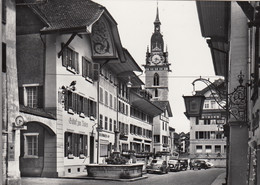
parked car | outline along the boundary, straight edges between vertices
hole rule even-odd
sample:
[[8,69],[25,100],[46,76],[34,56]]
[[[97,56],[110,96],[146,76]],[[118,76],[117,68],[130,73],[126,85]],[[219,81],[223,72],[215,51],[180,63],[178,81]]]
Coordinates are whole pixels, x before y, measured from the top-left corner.
[[214,164],[213,163],[207,162],[206,163],[209,169],[210,168],[214,166]]
[[196,168],[199,170],[202,169],[208,169],[209,168],[206,162],[207,161],[201,160],[197,160],[195,161],[194,162],[193,169]]
[[174,172],[180,171],[180,164],[178,160],[176,159],[170,159],[168,162],[169,167],[169,171],[176,171]]
[[181,159],[177,162],[179,162],[181,172],[183,170],[187,170],[188,166],[188,160],[186,159]]
[[155,172],[164,173],[168,173],[169,169],[168,165],[167,164],[166,160],[158,159],[153,159],[150,164],[150,165],[147,166],[147,172],[150,173]]

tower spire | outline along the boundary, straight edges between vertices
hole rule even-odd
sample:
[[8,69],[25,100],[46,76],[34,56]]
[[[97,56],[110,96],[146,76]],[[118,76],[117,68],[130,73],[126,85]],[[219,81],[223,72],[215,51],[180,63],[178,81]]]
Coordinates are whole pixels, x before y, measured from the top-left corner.
[[159,18],[159,13],[158,4],[158,0],[157,1],[157,9],[156,18],[154,23],[157,24],[155,23],[159,24],[157,23],[161,24]]

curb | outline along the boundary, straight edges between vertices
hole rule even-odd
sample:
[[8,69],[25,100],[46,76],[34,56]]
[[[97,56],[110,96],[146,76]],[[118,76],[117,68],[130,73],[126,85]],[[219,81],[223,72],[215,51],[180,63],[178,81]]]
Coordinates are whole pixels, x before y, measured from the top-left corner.
[[225,172],[221,174],[213,181],[214,182],[210,185],[221,185],[225,184],[225,182],[226,172]]
[[114,179],[110,178],[94,177],[82,176],[79,176],[75,177],[58,177],[61,179],[82,179],[95,180],[99,180],[114,181],[129,182],[131,182],[144,179],[148,178],[148,176],[144,176],[130,179]]

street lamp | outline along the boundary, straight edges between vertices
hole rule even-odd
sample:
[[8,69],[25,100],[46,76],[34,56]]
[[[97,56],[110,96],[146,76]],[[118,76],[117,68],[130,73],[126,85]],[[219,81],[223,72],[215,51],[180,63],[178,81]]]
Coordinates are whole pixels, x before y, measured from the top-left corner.
[[[243,80],[244,76],[241,70],[239,76],[238,74],[238,79],[239,85],[235,88],[233,92],[229,93],[227,93],[227,89],[223,90],[220,86],[220,81],[217,81],[213,83],[211,82],[207,79],[201,78],[195,79],[192,83],[195,93],[195,82],[199,81],[204,83],[210,91],[212,96],[216,102],[222,109],[226,110],[227,116],[226,114],[226,118],[227,120],[231,114],[235,119],[235,120],[240,121],[247,122],[247,92],[246,87],[247,86],[243,85]],[[205,96],[196,94],[192,96],[183,96],[185,102],[186,110],[185,115],[188,117],[200,117],[202,113],[203,99],[205,99]]]
[[201,95],[194,95],[192,96],[183,96],[185,102],[186,112],[184,113],[188,118],[191,117],[200,117],[202,113],[203,106],[205,98],[205,96]]

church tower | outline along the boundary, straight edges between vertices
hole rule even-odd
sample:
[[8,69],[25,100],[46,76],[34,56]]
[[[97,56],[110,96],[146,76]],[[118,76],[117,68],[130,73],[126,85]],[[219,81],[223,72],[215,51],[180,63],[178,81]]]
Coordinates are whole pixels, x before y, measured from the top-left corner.
[[170,65],[168,61],[168,53],[167,48],[166,46],[166,51],[164,51],[164,43],[163,36],[161,33],[161,23],[159,19],[159,16],[158,3],[157,6],[156,18],[154,22],[154,32],[151,37],[150,49],[149,51],[149,47],[147,47],[146,58],[146,64],[144,65],[145,71],[145,79],[146,89],[151,93],[153,97],[152,101],[168,101],[168,75],[170,71]]

